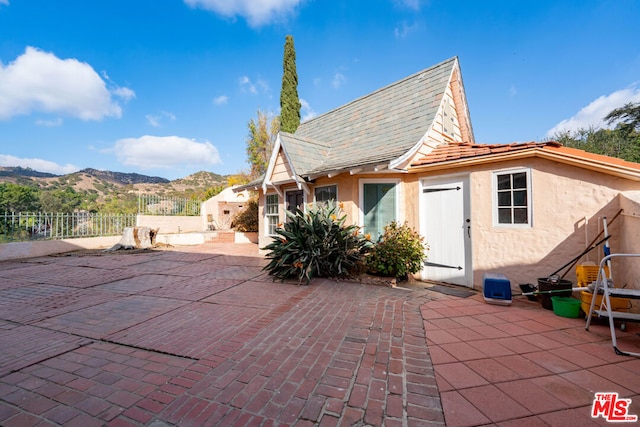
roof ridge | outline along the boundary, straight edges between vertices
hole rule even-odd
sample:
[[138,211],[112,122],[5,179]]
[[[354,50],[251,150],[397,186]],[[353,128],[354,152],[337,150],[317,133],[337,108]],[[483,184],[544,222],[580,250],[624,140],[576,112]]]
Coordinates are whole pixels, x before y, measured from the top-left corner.
[[411,75],[391,83],[378,89],[339,106],[320,115],[314,117],[300,124],[302,126],[311,123],[336,112],[362,100],[366,99],[405,82],[425,73],[429,72],[439,67],[441,67],[451,62],[458,61],[458,56],[454,56],[439,63],[419,71]]

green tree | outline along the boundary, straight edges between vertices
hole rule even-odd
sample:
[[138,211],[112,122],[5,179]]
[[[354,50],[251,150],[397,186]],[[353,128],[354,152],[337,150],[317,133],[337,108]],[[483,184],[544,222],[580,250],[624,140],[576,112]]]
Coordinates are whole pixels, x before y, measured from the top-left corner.
[[265,173],[277,135],[280,129],[280,122],[278,116],[273,116],[270,120],[266,113],[258,110],[257,115],[257,120],[251,119],[248,125],[249,133],[247,139],[247,149],[248,161],[251,166],[250,177],[254,179]]
[[640,132],[640,102],[634,103],[629,102],[622,107],[613,110],[604,118],[609,124],[618,123],[617,128],[629,131]]
[[41,192],[40,197],[40,202],[41,208],[44,212],[63,213],[71,213],[77,210],[85,200],[84,195],[76,192],[73,188],[69,186],[61,189],[49,190]]
[[32,212],[40,210],[39,195],[39,190],[29,186],[18,185],[13,183],[2,183],[0,186],[0,212]]
[[296,67],[296,57],[293,37],[287,34],[284,48],[283,71],[282,85],[280,97],[281,115],[281,130],[294,134],[300,123],[300,114],[301,104],[299,98],[297,89],[298,83],[298,79]]
[[119,214],[133,214],[138,213],[138,196],[133,193],[120,193],[122,194],[113,193],[100,207],[100,212]]
[[575,131],[567,131],[556,133],[552,138],[565,146],[584,150],[588,152],[610,156],[634,162],[640,162],[640,103],[636,104],[629,103],[612,111],[604,118],[609,124],[618,123],[614,129],[582,128]]
[[209,188],[203,193],[202,200],[207,200],[217,195],[222,192],[225,188],[224,186],[214,186]]

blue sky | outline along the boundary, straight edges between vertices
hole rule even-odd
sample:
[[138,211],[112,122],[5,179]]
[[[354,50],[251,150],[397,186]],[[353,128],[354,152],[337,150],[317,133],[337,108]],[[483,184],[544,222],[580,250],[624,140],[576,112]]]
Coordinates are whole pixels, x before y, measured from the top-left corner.
[[285,35],[294,35],[302,114],[306,118],[321,114],[453,56],[459,56],[476,143],[505,143],[546,139],[557,130],[602,125],[601,118],[615,107],[640,100],[640,2],[636,0],[516,1],[410,0],[59,0],[0,0],[0,166],[21,166],[61,174],[88,167],[177,179],[201,170],[230,175],[248,168],[245,151],[248,122],[258,110],[278,114]]

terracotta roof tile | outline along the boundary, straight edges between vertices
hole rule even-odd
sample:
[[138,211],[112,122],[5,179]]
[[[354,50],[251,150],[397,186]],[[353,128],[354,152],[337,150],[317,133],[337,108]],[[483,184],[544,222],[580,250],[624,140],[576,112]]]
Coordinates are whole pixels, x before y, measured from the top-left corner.
[[528,150],[541,150],[558,153],[567,157],[594,163],[598,163],[630,169],[640,170],[640,163],[629,162],[622,159],[607,156],[588,152],[578,149],[566,147],[559,143],[554,141],[548,141],[546,142],[531,142],[504,144],[485,144],[451,143],[437,147],[428,155],[419,159],[411,164],[413,167],[429,165],[465,159],[477,158],[485,156]]
[[526,142],[524,143],[500,144],[481,144],[459,143],[450,143],[436,147],[430,154],[415,161],[412,166],[419,166],[457,160],[484,156],[530,149],[541,148],[548,146],[553,146],[560,147],[561,145],[556,142]]
[[631,162],[618,158],[587,152],[583,150],[573,148],[565,147],[559,144],[558,146],[550,147],[544,147],[546,150],[555,151],[575,157],[579,157],[586,160],[589,160],[632,169],[640,170],[640,163]]

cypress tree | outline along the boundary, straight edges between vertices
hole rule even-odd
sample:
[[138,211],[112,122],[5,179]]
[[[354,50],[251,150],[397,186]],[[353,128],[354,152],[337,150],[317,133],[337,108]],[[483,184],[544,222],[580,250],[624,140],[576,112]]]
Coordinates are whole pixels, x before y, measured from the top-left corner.
[[300,123],[300,114],[301,104],[299,100],[297,89],[298,79],[296,68],[296,59],[293,36],[287,34],[284,48],[283,71],[282,87],[280,96],[281,116],[281,130],[294,134]]

